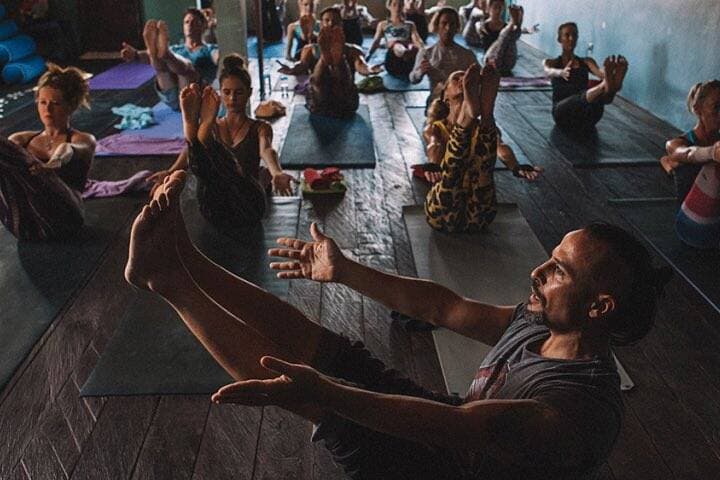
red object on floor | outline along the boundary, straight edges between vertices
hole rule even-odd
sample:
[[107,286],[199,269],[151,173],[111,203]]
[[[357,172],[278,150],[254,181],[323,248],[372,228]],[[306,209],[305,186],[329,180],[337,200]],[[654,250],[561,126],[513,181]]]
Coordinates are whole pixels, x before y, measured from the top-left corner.
[[332,182],[340,181],[345,178],[337,167],[327,167],[321,171],[311,168],[306,168],[303,172],[303,174],[306,184],[310,186],[313,190],[319,190],[330,189]]

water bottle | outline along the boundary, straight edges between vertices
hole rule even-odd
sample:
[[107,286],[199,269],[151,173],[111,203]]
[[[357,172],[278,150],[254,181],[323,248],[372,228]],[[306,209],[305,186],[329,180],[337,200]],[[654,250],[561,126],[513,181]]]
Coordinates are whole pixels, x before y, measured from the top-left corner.
[[284,75],[280,77],[280,82],[281,96],[284,98],[289,96],[289,92],[288,77]]
[[269,95],[271,93],[272,89],[270,70],[269,66],[265,66],[263,72],[263,83],[265,86],[265,93]]

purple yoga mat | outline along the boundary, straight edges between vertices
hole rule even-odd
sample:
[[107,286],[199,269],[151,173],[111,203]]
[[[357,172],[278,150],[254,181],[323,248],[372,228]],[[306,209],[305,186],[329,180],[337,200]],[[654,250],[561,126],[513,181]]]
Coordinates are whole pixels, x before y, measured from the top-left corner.
[[153,106],[153,114],[156,124],[148,128],[139,130],[125,130],[101,139],[97,143],[96,156],[133,156],[156,155],[175,155],[180,153],[186,145],[183,134],[182,118],[180,112],[174,111],[161,102]]
[[124,89],[135,89],[154,77],[155,73],[153,68],[147,64],[136,62],[122,63],[115,66],[106,71],[99,74],[90,79],[90,89],[94,90],[109,89],[107,90]]

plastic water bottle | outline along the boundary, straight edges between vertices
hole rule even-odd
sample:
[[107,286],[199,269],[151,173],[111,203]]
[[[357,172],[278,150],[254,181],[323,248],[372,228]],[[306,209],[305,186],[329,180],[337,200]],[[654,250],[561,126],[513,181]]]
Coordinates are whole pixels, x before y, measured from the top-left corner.
[[289,97],[289,93],[288,76],[284,75],[280,77],[280,84],[281,94],[282,98]]
[[268,96],[271,93],[272,89],[270,70],[269,66],[265,66],[263,72],[263,83],[265,86],[265,92]]

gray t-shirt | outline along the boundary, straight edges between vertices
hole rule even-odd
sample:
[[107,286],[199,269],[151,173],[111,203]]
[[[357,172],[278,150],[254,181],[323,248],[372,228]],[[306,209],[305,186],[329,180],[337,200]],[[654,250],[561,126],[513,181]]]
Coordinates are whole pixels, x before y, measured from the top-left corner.
[[[465,402],[490,399],[531,399],[547,404],[566,417],[570,424],[574,425],[586,447],[585,456],[586,460],[582,466],[559,466],[561,471],[556,478],[577,478],[593,470],[606,460],[621,429],[624,407],[620,390],[620,379],[611,357],[598,357],[588,360],[563,360],[546,358],[537,353],[542,341],[550,337],[549,329],[537,317],[526,311],[525,304],[520,304],[516,309],[511,323],[499,341],[483,360],[465,398]],[[480,471],[492,471],[492,464],[476,465]]]

